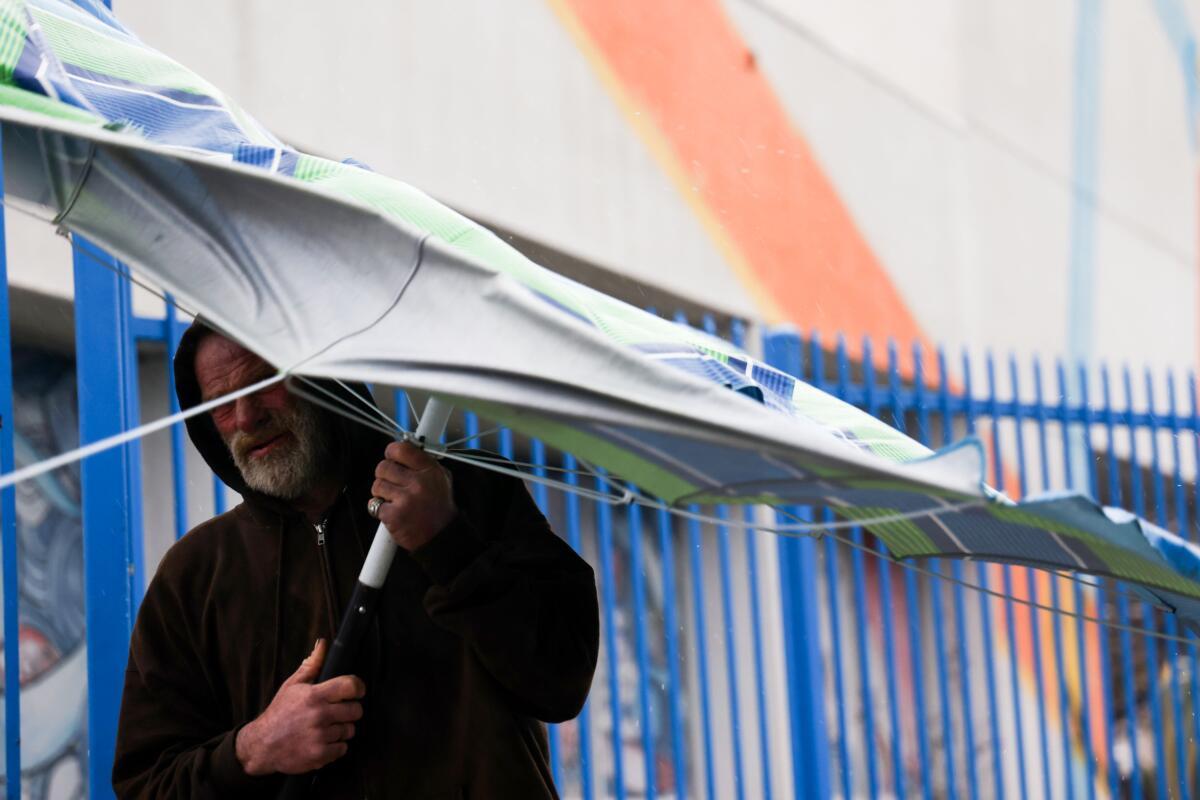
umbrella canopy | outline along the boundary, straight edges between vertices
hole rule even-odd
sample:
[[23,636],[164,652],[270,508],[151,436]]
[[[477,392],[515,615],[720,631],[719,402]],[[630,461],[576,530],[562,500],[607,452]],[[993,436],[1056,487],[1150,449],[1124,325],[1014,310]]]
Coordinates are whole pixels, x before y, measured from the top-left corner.
[[201,78],[136,39],[100,4],[87,0],[9,0],[0,4],[0,100],[7,200],[67,230],[86,235],[289,374],[381,383],[432,392],[579,456],[673,508],[714,502],[829,505],[847,521],[859,521],[886,543],[895,557],[963,556],[1115,576],[1200,627],[1200,549],[1137,518],[1071,494],[1015,504],[983,485],[984,449],[971,440],[935,453],[856,408],[760,362],[725,341],[654,316],[543,269],[482,227],[400,181],[288,148]]

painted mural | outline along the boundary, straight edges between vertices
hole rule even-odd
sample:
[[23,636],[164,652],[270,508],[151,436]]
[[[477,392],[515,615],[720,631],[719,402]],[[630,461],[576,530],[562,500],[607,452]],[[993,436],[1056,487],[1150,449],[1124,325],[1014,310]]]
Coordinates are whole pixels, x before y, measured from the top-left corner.
[[[22,795],[29,800],[75,800],[86,797],[86,663],[82,541],[78,468],[74,465],[17,486],[20,588],[20,682],[22,717]],[[40,350],[19,349],[14,354],[15,457],[18,467],[76,447],[79,433],[73,362]]]

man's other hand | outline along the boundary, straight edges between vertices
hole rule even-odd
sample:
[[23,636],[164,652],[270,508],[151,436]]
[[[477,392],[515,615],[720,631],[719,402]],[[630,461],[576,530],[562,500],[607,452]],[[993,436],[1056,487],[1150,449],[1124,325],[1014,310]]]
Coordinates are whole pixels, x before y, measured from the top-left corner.
[[340,676],[314,685],[327,651],[326,640],[321,639],[296,671],[282,685],[266,710],[257,718],[239,731],[235,743],[236,755],[248,775],[265,775],[274,773],[299,774],[315,770],[343,756],[348,750],[347,742],[355,733],[354,722],[361,718],[363,711],[359,701],[365,695],[365,684],[356,676]]
[[450,523],[457,512],[454,506],[450,473],[427,452],[410,443],[392,442],[385,451],[385,459],[378,464],[372,489],[373,495],[385,501],[378,508],[377,517],[387,528],[394,542],[400,547],[410,551],[417,549],[428,542]]

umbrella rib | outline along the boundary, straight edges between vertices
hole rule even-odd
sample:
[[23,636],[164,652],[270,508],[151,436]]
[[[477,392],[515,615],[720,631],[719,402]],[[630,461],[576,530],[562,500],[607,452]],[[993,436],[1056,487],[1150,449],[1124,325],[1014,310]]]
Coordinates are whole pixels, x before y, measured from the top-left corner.
[[124,431],[2,475],[0,475],[0,490],[23,481],[73,463],[105,450],[131,442],[144,436],[211,410],[233,400],[256,392],[280,382],[288,376],[282,372],[264,380],[181,411]]
[[[325,410],[374,430],[393,437],[409,434],[394,422],[381,413],[381,418],[386,422],[382,423],[374,416],[367,414],[344,398],[321,385],[315,380],[302,375],[291,375],[287,385],[289,390],[301,398]],[[291,379],[297,379],[326,397],[330,398],[333,402],[324,399],[316,394],[307,391],[299,386],[296,380]]]
[[[385,416],[380,415],[390,424],[386,427],[379,424],[373,416],[367,416],[348,401],[327,389],[312,379],[301,375],[291,375],[333,400],[335,404],[297,387],[294,382],[289,381],[289,389],[299,396],[328,411],[387,435],[395,436],[399,434],[403,440],[412,440],[412,432],[401,429]],[[472,464],[504,474],[512,475],[536,483],[540,483],[566,490],[574,490],[576,494],[598,501],[614,504],[627,504],[632,493],[626,490],[619,496],[584,489],[561,482],[526,473],[519,470],[506,468],[492,460],[449,451],[445,445],[425,443],[425,449],[436,455]]]
[[983,506],[986,501],[974,500],[948,506],[930,507],[913,511],[882,515],[876,517],[832,522],[811,522],[802,520],[773,506],[768,506],[793,520],[793,524],[781,526],[771,526],[725,518],[691,511],[659,501],[647,499],[643,497],[634,501],[647,507],[667,511],[677,516],[731,528],[766,531],[783,535],[788,534],[819,538],[824,532],[850,529],[856,527],[887,524],[928,517]]
[[[1027,563],[1024,565],[1042,571],[1091,589],[1097,588],[1093,579],[1101,577],[1093,573],[1082,571],[1069,571],[1064,568],[1052,569]],[[961,560],[979,563],[991,559],[991,563],[1001,563],[999,554],[983,554],[973,553],[964,547]],[[865,546],[867,551],[878,557],[903,564],[913,562],[891,556]],[[1131,593],[1118,584],[1116,595],[1147,602],[1147,598]],[[1160,602],[1156,598],[1150,602],[1156,609],[1173,613],[1175,609]],[[941,498],[930,496],[934,500],[942,504],[946,512],[958,511],[958,507],[949,504]],[[780,509],[775,509],[780,515],[800,522],[806,522],[795,515]],[[944,557],[955,558],[952,554],[947,553],[940,556],[911,556],[907,559]],[[940,512],[927,515],[936,523],[941,525]],[[854,523],[860,525],[871,525],[873,520],[859,520]],[[1114,576],[1109,576],[1120,583],[1124,579]],[[781,535],[789,535],[780,529],[775,531]],[[840,541],[840,537],[833,535],[834,539]]]
[[831,533],[831,537],[841,544],[881,559],[886,559],[904,568],[946,583],[959,585],[977,592],[1008,601],[1034,609],[1044,611],[1101,625],[1114,630],[1130,632],[1189,645],[1196,645],[1196,639],[1181,636],[1162,633],[1146,628],[1123,624],[1103,618],[1039,603],[978,585],[964,579],[960,579],[924,568],[908,560],[901,560],[888,558],[871,547],[856,542],[839,534]]
[[335,382],[351,396],[363,412],[380,420],[385,424],[400,431],[400,427],[396,421],[386,415],[378,406],[364,398],[353,390],[347,383],[340,379],[335,379]]
[[89,149],[86,161],[71,193],[63,207],[51,221],[57,230],[66,230],[66,221],[74,207],[90,174],[97,150],[95,141],[89,141]]
[[399,303],[419,271],[423,263],[426,244],[431,234],[425,232],[418,241],[415,256],[407,274],[389,305],[372,320],[362,327],[343,334],[295,364],[293,370],[317,358],[335,347],[352,338],[372,329],[391,313]]
[[[445,443],[443,445],[447,450],[457,448],[465,451],[471,449],[495,453],[482,448],[459,448],[458,446],[473,439],[479,439],[499,432],[505,429],[501,426],[494,426],[479,432],[473,433]],[[528,466],[532,465],[510,459],[504,459],[519,465]]]
[[521,470],[506,467],[495,461],[483,460],[458,452],[433,450],[440,456],[453,460],[474,465],[481,468],[571,493],[584,498],[612,505],[627,505],[636,501],[632,492],[627,491],[620,496],[613,495],[552,479],[530,474]]
[[[562,474],[596,478],[596,473],[590,470],[570,469],[553,465],[521,461],[506,457],[495,451],[484,448],[477,448],[471,457],[481,462],[506,464],[510,463],[519,467],[535,470],[539,469]],[[448,444],[446,449],[465,454],[471,451],[465,448],[453,448]],[[478,455],[484,453],[488,455]]]

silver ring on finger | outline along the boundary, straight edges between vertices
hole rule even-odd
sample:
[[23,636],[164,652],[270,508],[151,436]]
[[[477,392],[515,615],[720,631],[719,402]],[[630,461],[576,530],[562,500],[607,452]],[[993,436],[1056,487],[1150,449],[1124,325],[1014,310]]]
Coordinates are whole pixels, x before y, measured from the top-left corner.
[[379,508],[386,502],[382,497],[374,496],[368,502],[367,507],[368,513],[372,518],[379,519]]

